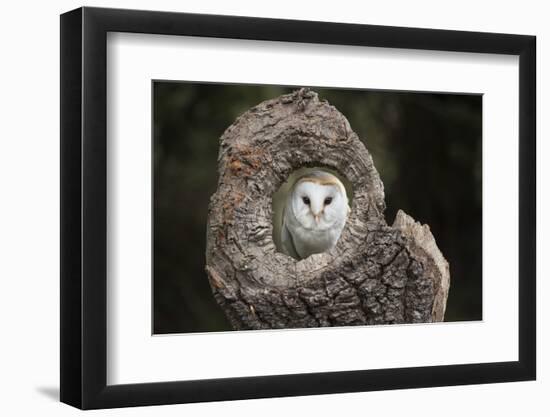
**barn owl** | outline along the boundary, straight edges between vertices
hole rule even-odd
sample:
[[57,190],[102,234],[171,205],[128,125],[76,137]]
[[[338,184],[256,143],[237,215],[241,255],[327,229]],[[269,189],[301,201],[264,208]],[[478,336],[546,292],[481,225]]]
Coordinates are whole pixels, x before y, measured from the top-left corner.
[[346,220],[350,210],[345,188],[337,177],[327,172],[321,171],[314,171],[301,177],[296,181],[288,195],[283,215],[283,221],[281,231],[281,239],[284,253],[298,259],[303,259],[315,253],[325,252],[335,246],[345,225]]

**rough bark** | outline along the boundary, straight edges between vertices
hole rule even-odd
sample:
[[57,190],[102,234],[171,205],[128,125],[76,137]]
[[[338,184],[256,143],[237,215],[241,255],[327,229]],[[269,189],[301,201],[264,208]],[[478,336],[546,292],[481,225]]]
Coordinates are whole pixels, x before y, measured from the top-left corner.
[[[386,224],[383,214],[385,208],[383,185],[367,150],[342,114],[312,91],[302,89],[255,106],[237,119],[221,137],[218,165],[219,175],[218,187],[210,202],[207,231],[206,268],[214,296],[235,329],[260,329],[431,322],[443,320],[449,285],[448,266],[427,226],[421,226],[400,210],[392,227]],[[293,171],[305,166],[323,166],[337,171],[352,183],[354,195],[351,213],[337,245],[332,250],[298,261],[277,251],[272,238],[272,195]]]

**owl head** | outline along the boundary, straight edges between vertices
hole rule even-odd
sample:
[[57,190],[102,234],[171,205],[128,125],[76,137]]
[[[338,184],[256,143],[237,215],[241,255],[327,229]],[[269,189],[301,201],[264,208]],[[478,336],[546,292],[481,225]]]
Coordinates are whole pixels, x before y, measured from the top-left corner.
[[291,205],[294,216],[304,229],[323,231],[344,223],[347,217],[349,210],[348,200],[345,188],[341,181],[335,176],[327,172],[321,171],[314,171],[299,178],[294,185],[291,194]]

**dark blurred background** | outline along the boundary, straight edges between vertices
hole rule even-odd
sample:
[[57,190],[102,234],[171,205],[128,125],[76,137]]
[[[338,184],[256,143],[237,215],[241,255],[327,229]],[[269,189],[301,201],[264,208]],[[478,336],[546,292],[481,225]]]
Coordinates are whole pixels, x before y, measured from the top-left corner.
[[[346,116],[352,127],[370,151],[385,187],[387,209],[386,220],[391,225],[398,209],[402,209],[418,221],[429,225],[439,247],[450,264],[451,284],[445,319],[449,321],[482,320],[482,98],[478,95],[442,94],[312,88]],[[217,159],[219,138],[227,127],[241,114],[258,103],[292,91],[298,87],[210,84],[155,81],[153,85],[154,127],[154,334],[230,330],[230,326],[213,298],[204,269],[205,255],[207,206],[217,184]]]

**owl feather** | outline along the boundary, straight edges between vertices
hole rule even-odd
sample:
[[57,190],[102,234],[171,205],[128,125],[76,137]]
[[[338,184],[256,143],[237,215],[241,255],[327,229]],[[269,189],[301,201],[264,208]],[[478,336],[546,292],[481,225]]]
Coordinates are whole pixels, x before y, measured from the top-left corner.
[[324,252],[332,248],[336,243],[344,227],[349,211],[349,206],[345,188],[337,177],[327,172],[321,171],[314,171],[301,177],[295,182],[287,199],[283,215],[283,222],[281,230],[281,239],[284,253],[297,259],[304,259],[312,254]]

